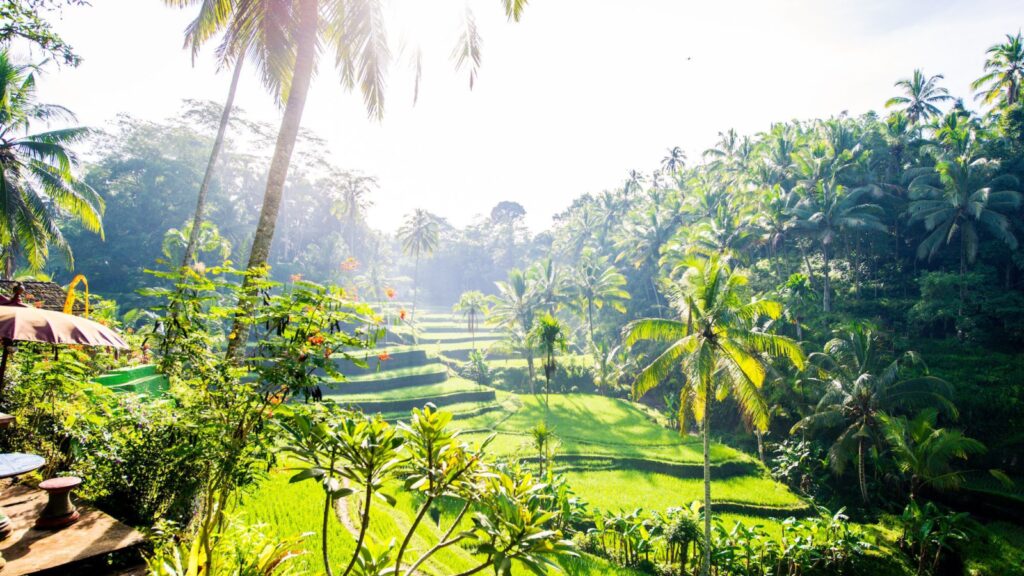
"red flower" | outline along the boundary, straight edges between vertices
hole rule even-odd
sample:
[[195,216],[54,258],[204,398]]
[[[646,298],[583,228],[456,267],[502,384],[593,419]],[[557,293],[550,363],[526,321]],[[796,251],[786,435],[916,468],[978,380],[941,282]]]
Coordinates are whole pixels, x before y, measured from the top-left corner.
[[400,319],[404,321],[406,318],[407,313],[405,309],[401,309],[399,312],[399,315]]
[[325,337],[319,334],[313,335],[315,336],[310,336],[307,341],[312,345],[322,345],[325,341]]
[[379,361],[386,361],[391,359],[391,358],[390,354],[386,351],[385,351],[377,355]]
[[296,273],[297,274],[292,274],[290,277],[291,282],[294,283],[298,282],[302,280],[302,274]]

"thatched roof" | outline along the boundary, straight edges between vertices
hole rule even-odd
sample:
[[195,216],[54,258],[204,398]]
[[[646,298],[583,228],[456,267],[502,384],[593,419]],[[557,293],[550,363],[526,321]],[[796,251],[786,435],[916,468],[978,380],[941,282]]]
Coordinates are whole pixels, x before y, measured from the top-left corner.
[[[21,299],[23,303],[31,305],[41,304],[41,308],[59,312],[63,311],[67,293],[60,285],[52,282],[24,281],[19,283],[25,288]],[[0,296],[11,297],[14,291],[14,286],[20,282],[14,281],[0,280]],[[84,313],[84,303],[80,298],[75,301],[73,312],[77,315]]]

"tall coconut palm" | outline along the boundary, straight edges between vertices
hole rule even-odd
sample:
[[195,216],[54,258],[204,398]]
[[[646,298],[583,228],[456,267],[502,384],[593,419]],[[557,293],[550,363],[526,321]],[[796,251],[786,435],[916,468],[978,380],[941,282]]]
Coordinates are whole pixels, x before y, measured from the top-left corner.
[[492,297],[492,304],[488,321],[506,331],[514,345],[526,358],[532,394],[534,392],[535,370],[533,360],[533,350],[527,341],[527,337],[534,324],[534,318],[540,306],[535,285],[529,276],[519,269],[511,269],[506,280],[494,283],[499,293]]
[[[829,451],[829,464],[840,474],[851,459],[856,461],[859,486],[863,503],[869,502],[866,478],[867,450],[873,445],[877,446],[884,440],[882,415],[898,410],[908,410],[935,407],[955,416],[955,408],[951,402],[952,388],[947,382],[928,374],[921,358],[914,352],[905,352],[885,366],[881,363],[879,343],[871,329],[856,325],[826,343],[822,352],[811,354],[808,359],[813,368],[802,382],[820,387],[822,394],[813,413],[803,418],[794,426],[793,431],[804,429],[833,429],[839,432]],[[912,367],[919,367],[921,372],[908,372]]]
[[668,175],[673,177],[684,168],[686,160],[686,153],[678,146],[668,149],[666,156],[661,161],[661,169]]
[[540,260],[529,267],[527,273],[534,288],[538,304],[548,312],[553,314],[562,302],[564,297],[563,290],[565,286],[565,278],[551,257]]
[[979,229],[983,229],[1014,251],[1019,244],[1009,217],[1021,206],[1022,194],[1016,190],[1018,183],[1011,175],[992,177],[991,164],[984,158],[972,158],[968,155],[944,159],[936,164],[934,172],[929,171],[914,178],[910,186],[911,201],[908,210],[910,224],[922,223],[928,233],[918,247],[917,257],[931,259],[958,238],[961,282],[960,293],[961,306],[966,295],[965,277],[968,265],[975,261],[979,244]]
[[567,341],[564,327],[551,313],[545,313],[536,319],[536,322],[532,328],[528,337],[531,345],[539,349],[543,357],[542,363],[545,377],[545,407],[549,406],[550,382],[557,368],[556,358],[559,353],[567,351]]
[[419,292],[418,277],[419,264],[421,256],[425,254],[430,254],[437,248],[439,236],[439,227],[437,218],[426,210],[417,209],[406,217],[405,221],[398,231],[398,237],[402,245],[402,249],[405,254],[413,256],[415,261],[413,283],[414,287],[411,318],[415,320],[416,305]]
[[[230,118],[244,61],[244,56],[235,55],[232,64],[227,57],[224,63],[232,65],[233,71],[226,100],[223,107],[217,131],[202,182],[199,189],[190,235],[182,259],[181,266],[188,266],[192,263],[200,238],[208,193],[223,144]],[[185,40],[185,47],[190,49],[194,60],[205,42],[215,31],[217,21],[204,4],[196,19],[192,21],[186,29]],[[165,4],[180,7],[197,5],[203,0],[164,0]]]
[[610,264],[606,258],[587,251],[581,257],[571,278],[572,287],[581,306],[581,311],[586,318],[589,338],[588,344],[594,343],[594,317],[595,309],[599,311],[607,305],[622,313],[626,313],[625,302],[630,299],[630,294],[625,288],[627,281],[614,265]]
[[992,104],[998,101],[1007,106],[1013,105],[1020,99],[1022,87],[1024,83],[1024,40],[1020,31],[1015,35],[1006,35],[1006,42],[991,46],[987,51],[988,56],[984,66],[986,73],[971,84],[972,88],[979,91],[975,97],[986,104]]
[[[685,418],[690,412],[701,426],[703,439],[705,542],[711,542],[710,416],[711,402],[731,396],[756,428],[764,431],[768,426],[769,408],[760,391],[768,371],[767,359],[786,358],[799,367],[803,367],[804,357],[798,345],[790,339],[763,331],[759,327],[762,318],[779,318],[783,308],[777,303],[760,299],[750,299],[746,293],[747,277],[735,271],[716,255],[704,260],[692,260],[680,282],[670,293],[671,302],[677,315],[674,319],[649,318],[632,321],[623,328],[624,342],[628,347],[647,340],[669,344],[664,351],[641,371],[633,386],[634,397],[639,397],[657,386],[678,368],[684,380],[680,395],[680,428],[685,429]],[[706,576],[710,566],[710,546],[705,546],[701,573]]]
[[0,51],[0,255],[5,279],[11,279],[20,260],[24,259],[33,270],[40,270],[48,259],[50,245],[62,251],[69,266],[74,264],[73,254],[60,229],[63,218],[69,217],[78,221],[88,230],[103,235],[102,223],[103,199],[90,187],[73,173],[78,166],[78,158],[70,147],[90,134],[86,128],[67,128],[31,134],[32,123],[54,120],[74,121],[74,115],[64,107],[36,102],[36,82],[37,66],[17,64],[11,61],[6,51]]
[[833,255],[833,246],[842,232],[860,230],[888,231],[882,220],[884,213],[881,207],[868,201],[872,188],[863,187],[851,190],[840,184],[839,179],[845,163],[832,154],[806,150],[797,155],[797,164],[802,177],[798,184],[800,199],[791,210],[793,228],[809,236],[819,245],[823,260],[822,282],[823,310],[827,313],[832,311],[831,280],[831,259]]
[[453,306],[453,312],[461,314],[466,322],[467,329],[470,330],[473,350],[475,350],[475,333],[479,325],[480,320],[486,316],[488,309],[486,296],[479,291],[468,291],[461,294],[459,301]]
[[199,244],[208,193],[222,148],[233,107],[244,59],[238,58],[234,67],[227,97],[224,104],[217,131],[202,182],[197,197],[196,206],[188,240],[181,263],[182,267],[191,265]]
[[374,203],[368,196],[377,185],[376,178],[357,174],[337,174],[332,177],[332,183],[338,185],[337,195],[331,209],[333,215],[344,222],[346,243],[350,252],[355,254],[357,249],[360,226],[366,212]]
[[900,107],[906,114],[911,123],[917,123],[941,114],[937,104],[954,99],[946,89],[937,84],[943,79],[943,75],[926,76],[922,70],[916,68],[911,77],[898,80],[894,85],[904,91],[904,95],[891,97],[885,104],[886,107]]
[[[255,64],[264,83],[284,108],[264,191],[262,206],[249,257],[247,269],[259,268],[267,263],[281,204],[285,182],[298,135],[310,85],[322,53],[330,54],[346,88],[352,89],[358,84],[370,117],[383,117],[386,68],[391,56],[384,23],[384,10],[380,0],[283,0],[272,2],[261,0],[205,0],[190,30],[196,46],[201,46],[219,34],[223,37],[218,53],[222,61],[243,54]],[[247,339],[247,325],[237,318],[227,354],[236,355]],[[509,19],[519,21],[526,0],[502,0],[503,7]],[[190,5],[196,0],[166,0],[178,5]]]

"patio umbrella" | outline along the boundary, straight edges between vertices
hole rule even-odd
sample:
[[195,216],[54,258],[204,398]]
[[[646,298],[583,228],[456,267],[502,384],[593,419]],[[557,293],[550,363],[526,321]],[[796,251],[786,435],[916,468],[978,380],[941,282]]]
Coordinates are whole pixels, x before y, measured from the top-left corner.
[[0,298],[0,339],[3,349],[0,365],[0,399],[5,385],[5,375],[11,344],[18,341],[37,342],[58,345],[77,344],[87,346],[97,346],[124,349],[130,347],[115,331],[101,324],[78,316],[27,306],[20,301],[21,292],[20,287],[16,287],[12,299]]

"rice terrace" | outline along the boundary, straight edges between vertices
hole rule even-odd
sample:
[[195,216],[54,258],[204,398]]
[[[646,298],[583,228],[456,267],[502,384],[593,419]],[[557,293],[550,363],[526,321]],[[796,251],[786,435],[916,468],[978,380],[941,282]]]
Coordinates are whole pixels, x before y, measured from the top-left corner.
[[475,574],[600,576],[1024,576],[1024,7],[1008,0],[874,3],[484,0],[0,0],[0,576],[469,576]]

